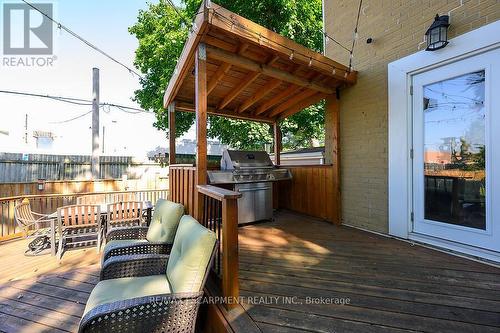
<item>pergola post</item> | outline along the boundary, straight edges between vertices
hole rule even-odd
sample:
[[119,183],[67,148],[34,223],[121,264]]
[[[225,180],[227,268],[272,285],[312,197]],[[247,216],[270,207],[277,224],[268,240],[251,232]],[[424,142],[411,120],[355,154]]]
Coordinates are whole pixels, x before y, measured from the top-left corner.
[[[206,52],[206,47],[204,43],[200,43],[197,48],[195,56],[195,95],[196,129],[197,144],[196,147],[196,173],[195,177],[196,185],[207,185],[207,66],[206,61],[207,57]],[[196,192],[195,201],[195,218],[200,219],[203,211],[203,204],[202,195]]]
[[280,127],[278,122],[273,123],[274,137],[274,149],[275,165],[279,166],[281,163],[280,156],[282,141],[282,135]]
[[335,95],[330,95],[326,98],[325,119],[325,164],[333,164],[333,203],[334,218],[333,222],[339,226],[341,223],[341,204],[340,181],[340,110],[338,97]]
[[169,136],[169,165],[173,165],[176,164],[176,143],[175,138],[176,140],[175,109],[175,102],[172,102],[168,107],[167,112],[168,110],[168,114]]

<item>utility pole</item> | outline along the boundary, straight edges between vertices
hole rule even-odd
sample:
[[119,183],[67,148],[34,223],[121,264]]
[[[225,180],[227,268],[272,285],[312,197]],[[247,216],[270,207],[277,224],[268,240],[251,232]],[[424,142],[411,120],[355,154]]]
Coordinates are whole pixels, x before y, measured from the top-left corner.
[[25,114],[25,134],[24,141],[25,139],[25,144],[28,144],[28,114]]
[[105,148],[105,131],[106,127],[104,125],[102,128],[102,148],[101,146],[102,150],[101,151],[104,156]]
[[96,181],[99,177],[100,172],[99,149],[99,128],[100,130],[99,121],[99,68],[93,68],[93,77],[92,75],[93,83],[93,87],[92,110],[92,152],[91,161],[92,179]]

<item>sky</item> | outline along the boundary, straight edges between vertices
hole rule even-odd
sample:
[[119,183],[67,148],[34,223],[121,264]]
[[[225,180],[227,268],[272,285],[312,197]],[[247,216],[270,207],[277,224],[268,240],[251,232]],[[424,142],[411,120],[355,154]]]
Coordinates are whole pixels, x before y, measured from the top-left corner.
[[[428,107],[425,111],[424,115],[425,127],[425,150],[432,151],[449,150],[449,144],[445,144],[449,138],[455,138],[455,142],[459,143],[459,138],[464,138],[467,143],[471,145],[470,151],[477,154],[479,147],[485,145],[485,109],[484,105],[485,93],[484,71],[459,76],[446,80],[433,83],[424,87],[424,98],[429,100]],[[471,84],[471,82],[476,82],[476,84]]]
[[[54,53],[56,57],[52,67],[48,66],[38,68],[21,66],[13,67],[0,62],[0,90],[9,90],[86,99],[92,99],[92,68],[97,67],[100,71],[100,102],[116,103],[133,107],[140,107],[132,100],[134,90],[139,88],[138,78],[125,69],[54,26]],[[0,94],[0,152],[32,152],[34,148],[32,133],[36,131],[52,132],[56,136],[52,152],[60,154],[91,154],[91,115],[87,114],[76,120],[68,121],[92,110],[90,106],[74,105],[46,99]],[[78,34],[128,66],[133,67],[134,53],[138,43],[135,37],[129,34],[127,29],[136,22],[138,11],[147,8],[146,1],[136,0],[88,0],[84,1],[60,0],[54,2],[54,18]],[[167,147],[166,134],[153,128],[154,114],[130,114],[114,109],[101,109],[100,115],[101,145],[103,127],[105,127],[104,144],[106,155],[122,155],[145,156],[146,152],[159,146]],[[31,141],[28,145],[24,144],[26,114],[28,117],[28,136]],[[22,21],[12,23],[13,28],[22,31]],[[0,0],[0,4],[3,8],[4,3],[21,3],[16,0],[11,1]],[[32,1],[34,4],[52,2],[51,1]],[[42,21],[42,16],[30,18]],[[192,131],[185,136],[192,139]],[[4,38],[2,23],[2,46]],[[3,49],[0,57],[5,57]],[[7,136],[1,132],[10,132]]]

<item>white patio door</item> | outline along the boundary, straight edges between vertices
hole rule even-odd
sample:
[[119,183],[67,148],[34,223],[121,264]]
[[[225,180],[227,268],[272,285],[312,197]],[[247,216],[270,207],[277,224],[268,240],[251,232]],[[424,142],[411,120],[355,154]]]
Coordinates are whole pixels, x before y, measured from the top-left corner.
[[455,243],[492,251],[500,252],[500,50],[499,48],[452,63],[441,66],[413,76],[413,227],[412,232]]

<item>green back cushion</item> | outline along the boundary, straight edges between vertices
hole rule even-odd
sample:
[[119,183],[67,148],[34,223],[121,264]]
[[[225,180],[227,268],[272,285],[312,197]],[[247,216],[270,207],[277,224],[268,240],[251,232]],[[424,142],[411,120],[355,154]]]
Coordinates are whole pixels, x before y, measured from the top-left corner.
[[208,268],[216,240],[215,233],[202,226],[192,217],[187,215],[182,217],[175,238],[167,266],[167,277],[173,293],[184,292],[196,292],[201,291],[205,273]]
[[156,204],[155,208],[147,234],[146,239],[150,242],[172,243],[181,218],[184,213],[184,209],[183,205],[162,199],[159,199]]

